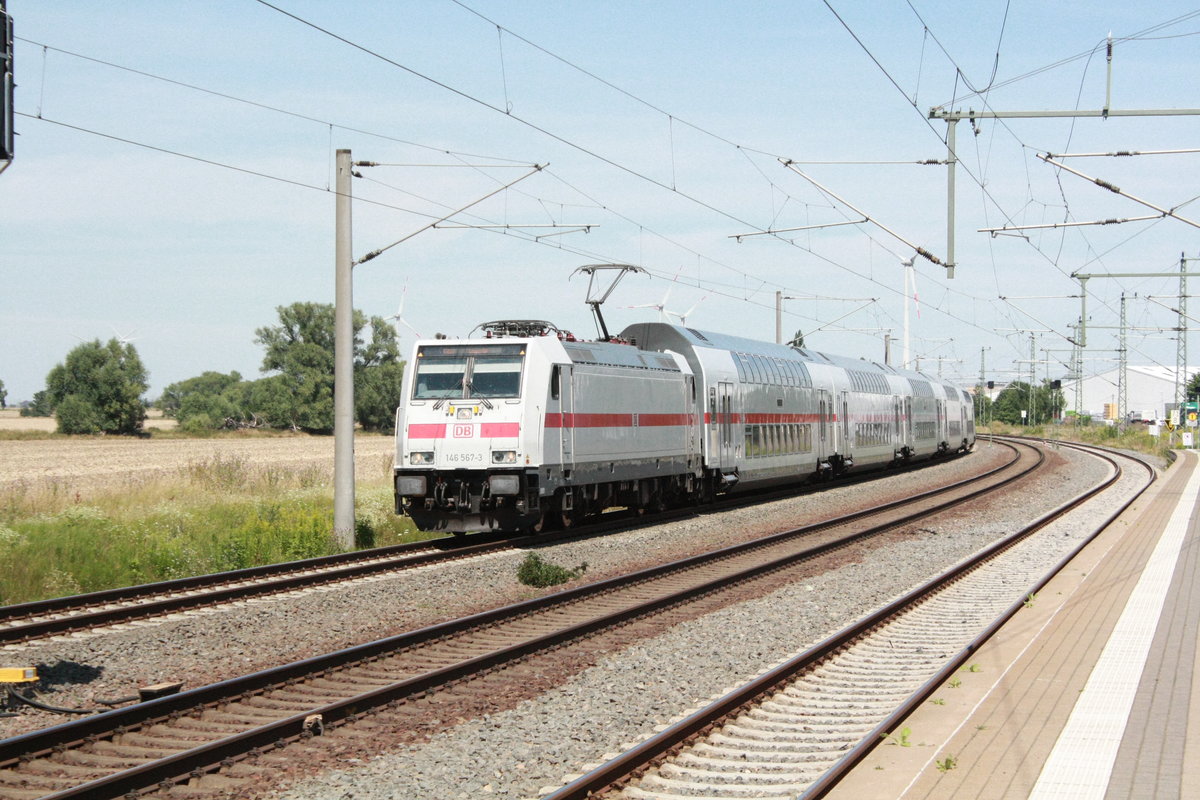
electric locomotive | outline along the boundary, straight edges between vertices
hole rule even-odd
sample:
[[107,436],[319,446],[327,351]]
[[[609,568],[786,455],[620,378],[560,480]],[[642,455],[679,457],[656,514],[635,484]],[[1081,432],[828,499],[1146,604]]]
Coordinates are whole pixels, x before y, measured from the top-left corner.
[[583,342],[543,321],[500,321],[483,325],[484,339],[418,341],[406,372],[396,422],[395,492],[398,512],[408,513],[421,529],[459,532],[482,529],[537,529],[548,523],[569,526],[584,515],[611,505],[654,507],[691,492],[702,469],[694,377],[685,360],[673,354],[647,351],[611,342]]

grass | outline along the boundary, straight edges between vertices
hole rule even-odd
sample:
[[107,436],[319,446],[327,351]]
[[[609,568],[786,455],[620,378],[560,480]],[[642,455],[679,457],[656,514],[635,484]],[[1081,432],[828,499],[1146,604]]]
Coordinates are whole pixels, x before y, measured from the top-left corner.
[[979,428],[980,433],[1008,434],[1059,439],[1143,453],[1166,459],[1170,448],[1167,436],[1156,437],[1150,436],[1143,425],[1129,425],[1122,429],[1100,423],[1076,425],[1069,422],[1061,424],[1048,424],[1024,427],[992,422]]
[[[239,458],[217,457],[187,465],[175,473],[127,481],[125,486],[91,495],[85,500],[62,484],[18,485],[0,491],[0,605],[332,554],[341,550],[333,538],[332,489],[325,470],[317,467],[254,466]],[[392,491],[385,472],[381,478],[356,486],[356,533],[361,548],[435,537],[415,530],[410,520],[394,515]]]

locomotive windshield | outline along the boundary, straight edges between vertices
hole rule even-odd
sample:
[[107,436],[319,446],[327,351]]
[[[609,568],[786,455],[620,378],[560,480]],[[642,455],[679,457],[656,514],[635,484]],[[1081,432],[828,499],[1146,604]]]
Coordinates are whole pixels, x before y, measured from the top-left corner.
[[516,398],[520,396],[520,383],[524,357],[524,347],[520,345],[433,345],[420,347],[418,352],[413,399],[459,399]]

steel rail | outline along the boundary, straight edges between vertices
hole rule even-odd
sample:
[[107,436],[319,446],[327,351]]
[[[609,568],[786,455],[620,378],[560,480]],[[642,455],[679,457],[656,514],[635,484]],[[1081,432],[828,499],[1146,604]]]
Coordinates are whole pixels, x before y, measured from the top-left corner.
[[[41,619],[0,628],[0,645],[144,618],[327,583],[348,580],[388,571],[411,568],[449,559],[465,558],[517,546],[511,538],[498,541],[431,548],[428,542],[408,543],[387,548],[387,554],[370,551],[372,555],[351,559],[347,554],[194,577],[0,608],[0,624],[11,615],[32,616],[37,608],[46,609],[41,613],[80,608],[80,613]],[[138,598],[153,598],[157,593],[189,591],[211,587],[201,593],[180,594],[137,602]],[[90,606],[120,602],[134,604],[86,610]]]
[[[981,482],[1019,463],[1019,453],[1010,462],[977,476],[923,494],[828,521],[632,573],[373,642],[63,724],[0,741],[0,768],[137,729],[313,676],[379,658],[401,649],[541,610],[572,603],[625,586],[634,585],[792,537],[805,535],[816,529],[855,520]],[[351,719],[364,711],[405,700],[444,685],[580,637],[628,621],[845,546],[849,542],[920,518],[932,512],[926,508],[841,540],[819,545],[660,597],[646,604],[607,614],[508,647],[355,696],[300,713],[84,784],[45,796],[57,800],[81,797],[114,797],[210,771],[253,750],[277,746],[305,735],[315,714],[324,726]],[[1011,483],[1041,465],[1044,456],[1039,452],[1037,462],[984,487],[971,490],[967,497],[980,495]],[[966,498],[956,497],[936,505],[935,510],[953,506]]]
[[[652,516],[633,516],[628,512],[614,512],[585,525],[533,535],[514,535],[496,531],[477,532],[467,537],[449,537],[177,579],[0,607],[0,646],[215,605],[422,566],[444,560],[458,560],[493,552],[530,545],[545,545],[565,538],[598,535],[611,531],[659,524],[694,515],[697,508],[672,509]],[[770,489],[724,499],[701,511],[721,511],[799,494],[794,486],[786,489]],[[820,489],[853,484],[880,477],[878,469],[846,476],[821,485]],[[906,471],[923,468],[933,462],[926,461],[907,467]]]
[[[639,773],[668,757],[694,738],[708,733],[724,720],[824,661],[851,642],[939,590],[1114,484],[1121,476],[1120,466],[1103,456],[1114,465],[1114,474],[1102,483],[1045,514],[1020,530],[1000,540],[882,608],[823,640],[794,658],[778,666],[552,793],[544,796],[541,800],[583,800],[617,788]],[[881,735],[890,731],[928,697],[1024,604],[1023,599],[1014,603],[983,632],[951,659],[937,675],[928,681],[891,715],[874,729],[799,797],[805,800],[822,796],[881,740]],[[1145,487],[1106,520],[1095,533],[1060,561],[1032,590],[1037,591],[1141,494]]]

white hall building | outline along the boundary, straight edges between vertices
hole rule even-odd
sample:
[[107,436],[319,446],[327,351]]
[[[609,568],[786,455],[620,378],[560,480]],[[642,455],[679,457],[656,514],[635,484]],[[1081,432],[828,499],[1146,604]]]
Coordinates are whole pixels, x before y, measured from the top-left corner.
[[[1168,408],[1173,408],[1175,403],[1175,368],[1158,365],[1128,365],[1126,369],[1127,386],[1126,390],[1127,404],[1125,411],[1128,419],[1166,420]],[[1119,380],[1119,368],[1114,368],[1095,375],[1085,376],[1082,381],[1081,409],[1083,414],[1090,415],[1095,419],[1103,419],[1105,404],[1118,404]],[[1074,410],[1076,406],[1077,381],[1062,380],[1062,389],[1067,409]],[[1188,366],[1182,380],[1185,387],[1187,382],[1200,368]]]

